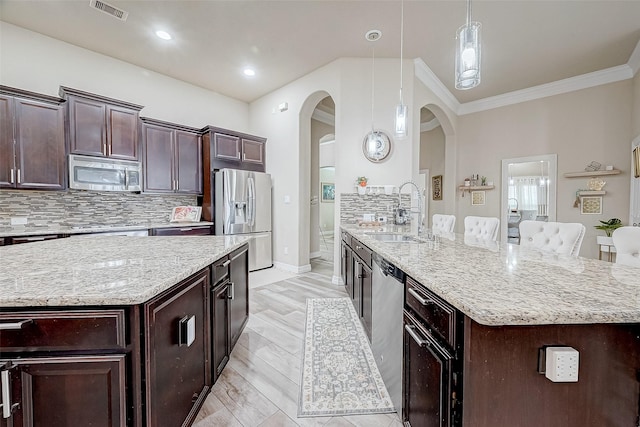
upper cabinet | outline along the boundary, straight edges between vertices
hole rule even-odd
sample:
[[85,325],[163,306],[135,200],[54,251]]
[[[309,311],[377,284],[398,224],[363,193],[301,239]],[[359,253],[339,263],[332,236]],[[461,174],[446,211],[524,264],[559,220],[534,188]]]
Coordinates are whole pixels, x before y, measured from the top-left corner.
[[60,87],[60,95],[67,99],[68,111],[69,141],[70,153],[130,160],[139,160],[138,145],[138,127],[139,113],[142,106],[89,93],[65,87]]
[[203,129],[203,158],[205,167],[211,170],[226,168],[241,169],[261,172],[265,172],[266,167],[265,152],[265,138],[255,136],[224,129],[209,126]]
[[0,85],[0,188],[55,190],[62,190],[66,188],[65,167],[64,101],[62,99],[11,88]]
[[144,179],[143,190],[150,192],[169,192],[195,194],[202,194],[202,136],[198,129],[193,128],[148,118],[142,118],[142,136]]

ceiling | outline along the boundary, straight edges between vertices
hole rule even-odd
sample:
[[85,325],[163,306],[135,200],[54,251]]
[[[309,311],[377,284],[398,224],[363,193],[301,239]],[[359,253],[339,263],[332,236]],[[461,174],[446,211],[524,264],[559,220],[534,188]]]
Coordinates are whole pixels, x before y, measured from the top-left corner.
[[[384,36],[375,44],[376,57],[399,58],[401,1],[260,0],[256,1],[197,1],[105,0],[109,4],[127,11],[129,16],[125,22],[91,8],[88,0],[0,0],[0,20],[200,86],[243,101],[250,102],[338,58],[345,57],[371,58],[372,44],[363,36],[369,29],[380,29]],[[563,1],[541,0],[474,0],[472,19],[482,22],[482,84],[474,89],[459,92],[453,88],[454,51],[456,29],[465,22],[466,2],[458,0],[405,0],[404,58],[421,58],[459,102],[463,103],[626,64],[640,38],[640,0],[579,0]],[[155,37],[154,31],[161,27],[174,37],[168,42]],[[248,78],[241,73],[245,66],[255,67],[256,77]]]

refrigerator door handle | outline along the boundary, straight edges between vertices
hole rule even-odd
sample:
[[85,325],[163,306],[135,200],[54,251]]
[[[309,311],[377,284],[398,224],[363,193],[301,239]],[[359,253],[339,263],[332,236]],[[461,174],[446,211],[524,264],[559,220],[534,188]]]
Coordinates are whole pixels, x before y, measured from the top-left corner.
[[255,181],[253,177],[248,177],[248,187],[247,189],[248,193],[247,197],[248,201],[248,222],[251,227],[254,227],[255,223],[255,210],[256,204],[255,189]]

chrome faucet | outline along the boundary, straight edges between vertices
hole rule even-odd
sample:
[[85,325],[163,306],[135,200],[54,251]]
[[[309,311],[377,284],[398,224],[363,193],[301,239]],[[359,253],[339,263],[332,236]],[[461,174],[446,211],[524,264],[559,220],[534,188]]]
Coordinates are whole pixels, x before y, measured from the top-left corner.
[[[407,221],[407,213],[418,213],[418,234],[423,232],[422,194],[418,186],[412,181],[407,181],[400,186],[398,192],[399,195],[398,206],[395,213],[395,220],[396,224],[405,224]],[[402,207],[402,199],[401,194],[403,187],[408,184],[410,184],[414,186],[418,194],[418,212],[412,211],[410,207],[408,211]]]

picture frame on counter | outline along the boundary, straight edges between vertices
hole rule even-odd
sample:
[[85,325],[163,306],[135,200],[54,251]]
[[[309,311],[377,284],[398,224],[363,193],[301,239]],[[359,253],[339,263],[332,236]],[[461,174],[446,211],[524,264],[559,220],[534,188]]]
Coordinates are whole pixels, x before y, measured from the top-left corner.
[[437,201],[443,200],[442,199],[442,194],[443,176],[441,175],[437,175],[432,177],[432,200]]
[[173,208],[170,219],[170,223],[181,222],[199,222],[201,217],[202,207],[198,206],[179,206]]

